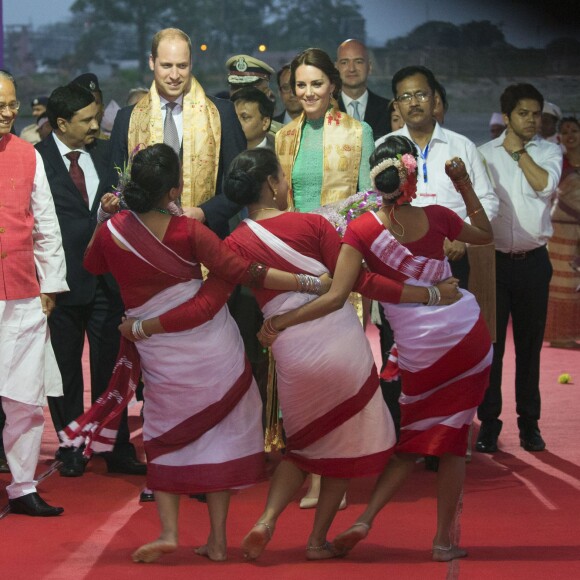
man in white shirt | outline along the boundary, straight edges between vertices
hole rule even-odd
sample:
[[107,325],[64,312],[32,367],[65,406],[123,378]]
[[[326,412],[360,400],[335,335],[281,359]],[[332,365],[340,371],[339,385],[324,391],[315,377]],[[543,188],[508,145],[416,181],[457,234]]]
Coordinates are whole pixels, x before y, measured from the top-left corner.
[[0,70],[0,203],[2,208],[0,228],[1,239],[0,272],[0,403],[7,417],[3,433],[7,461],[13,478],[7,490],[11,512],[33,516],[57,516],[63,512],[62,508],[49,505],[37,494],[35,476],[40,450],[44,421],[43,407],[46,403],[46,395],[62,394],[62,384],[50,342],[47,320],[54,308],[56,294],[67,291],[65,259],[55,209],[42,160],[31,144],[10,133],[19,109],[14,80],[9,73]]
[[562,168],[562,154],[558,145],[548,142],[537,135],[539,128],[544,100],[536,88],[528,84],[518,84],[507,87],[500,98],[501,109],[506,127],[505,132],[497,138],[481,146],[480,151],[488,166],[500,204],[498,215],[490,220],[493,228],[496,248],[496,314],[497,334],[489,386],[484,399],[478,410],[478,417],[482,423],[476,447],[477,451],[491,453],[497,451],[497,440],[503,423],[499,420],[502,406],[501,388],[503,359],[508,321],[511,314],[516,356],[515,393],[521,446],[528,451],[542,451],[546,447],[538,426],[541,404],[539,385],[540,356],[546,319],[549,287],[552,271],[546,244],[552,234],[550,215],[551,197],[558,184]]
[[[440,87],[431,70],[421,66],[409,66],[398,71],[392,78],[392,90],[405,126],[391,134],[406,136],[414,142],[419,153],[418,162],[417,197],[412,204],[421,207],[433,204],[442,205],[454,211],[464,220],[467,216],[464,202],[445,172],[445,162],[455,156],[460,157],[464,162],[476,193],[490,220],[497,214],[499,204],[476,146],[466,137],[442,127],[434,118],[435,108],[437,102],[436,93]],[[445,253],[451,263],[453,275],[460,279],[460,286],[467,288],[469,269],[465,243],[455,241],[446,243]],[[376,142],[377,147],[387,137],[383,137]]]
[[[53,133],[36,146],[43,160],[60,224],[67,265],[67,281],[71,292],[57,298],[56,308],[49,322],[54,349],[63,380],[64,397],[49,397],[49,406],[55,429],[58,433],[84,412],[84,385],[82,367],[82,352],[88,338],[91,370],[91,393],[93,402],[106,390],[116,361],[120,338],[118,327],[125,310],[116,284],[111,276],[94,276],[83,268],[83,255],[96,226],[97,213],[102,195],[110,190],[112,182],[108,180],[109,142],[97,138],[99,108],[92,93],[74,82],[54,90],[50,96],[47,110]],[[105,455],[108,471],[145,475],[146,465],[137,460],[134,447],[131,443],[126,414],[121,423],[114,451]],[[78,477],[83,475],[85,467],[82,450],[59,449],[58,457],[63,463],[59,471],[62,477]]]
[[[463,136],[442,127],[436,118],[438,107],[441,114],[446,110],[446,92],[429,68],[421,66],[409,66],[398,71],[392,78],[392,91],[405,126],[390,134],[407,136],[416,145],[418,154],[417,187],[417,197],[412,204],[421,207],[433,204],[442,205],[452,210],[465,220],[467,216],[465,205],[445,171],[445,162],[454,157],[460,157],[464,162],[476,193],[490,220],[498,212],[498,199],[494,192],[475,144]],[[449,260],[453,275],[460,280],[459,285],[464,288],[468,287],[470,269],[466,245],[462,242],[445,240],[445,254]],[[398,402],[391,394],[389,406],[393,414],[398,413]],[[435,469],[435,463],[429,459],[425,465],[430,469]],[[377,146],[385,140],[385,136],[376,141]]]

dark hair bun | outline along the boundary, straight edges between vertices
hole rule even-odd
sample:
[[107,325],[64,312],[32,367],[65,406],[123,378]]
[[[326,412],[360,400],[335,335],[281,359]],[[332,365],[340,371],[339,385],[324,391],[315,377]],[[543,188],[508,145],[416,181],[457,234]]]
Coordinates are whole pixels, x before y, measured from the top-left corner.
[[144,213],[152,209],[151,198],[151,193],[131,180],[125,187],[122,194],[123,200],[129,209],[138,213]]
[[[402,135],[391,135],[385,139],[385,141],[379,145],[371,155],[369,160],[371,169],[386,159],[395,158],[400,155],[411,154],[416,158],[417,154],[415,146],[408,138]],[[375,176],[375,185],[377,190],[386,194],[393,193],[400,185],[400,177],[397,168],[393,166],[389,166]]]
[[123,191],[123,201],[130,209],[138,213],[146,213],[156,207],[162,199],[171,189],[179,186],[181,169],[179,158],[175,151],[166,144],[160,143],[148,147],[139,151],[133,159],[131,169],[131,179]]
[[277,158],[274,152],[264,148],[255,148],[241,152],[230,164],[228,173],[224,180],[224,194],[233,202],[243,206],[259,202],[262,188],[269,176],[277,177],[279,167]]
[[234,202],[240,205],[247,205],[255,201],[255,182],[246,171],[239,169],[233,169],[227,176],[225,181],[224,188],[229,199]]
[[397,168],[393,166],[389,166],[375,177],[375,184],[376,188],[381,192],[386,193],[391,193],[395,191],[400,187],[400,177]]

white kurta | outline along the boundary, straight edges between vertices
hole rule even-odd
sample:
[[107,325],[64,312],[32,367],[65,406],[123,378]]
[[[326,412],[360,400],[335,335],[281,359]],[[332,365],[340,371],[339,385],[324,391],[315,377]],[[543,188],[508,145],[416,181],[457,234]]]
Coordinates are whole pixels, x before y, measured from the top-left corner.
[[[42,311],[40,297],[17,300],[0,301],[0,395],[21,402],[33,405],[45,405],[47,396],[62,396],[62,382],[50,341],[47,320]],[[42,293],[55,293],[67,291],[65,258],[62,243],[60,230],[52,196],[40,155],[36,152],[36,165],[30,210],[34,217],[33,240],[35,266]]]

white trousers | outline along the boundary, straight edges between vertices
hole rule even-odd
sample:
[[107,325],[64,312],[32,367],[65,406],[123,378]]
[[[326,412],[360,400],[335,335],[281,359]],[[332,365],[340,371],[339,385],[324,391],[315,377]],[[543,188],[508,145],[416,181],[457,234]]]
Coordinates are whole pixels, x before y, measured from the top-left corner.
[[7,461],[12,475],[12,483],[6,488],[9,499],[14,499],[30,493],[36,492],[36,486],[37,482],[34,478],[39,457],[44,423],[44,414],[41,406],[27,404],[5,397],[1,397],[2,406],[6,415],[6,423],[2,434]]

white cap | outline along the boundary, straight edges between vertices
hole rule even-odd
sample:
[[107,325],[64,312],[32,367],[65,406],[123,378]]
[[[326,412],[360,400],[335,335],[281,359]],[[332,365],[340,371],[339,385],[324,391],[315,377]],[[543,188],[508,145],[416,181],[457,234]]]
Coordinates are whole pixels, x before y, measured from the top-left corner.
[[504,121],[503,116],[502,114],[498,112],[494,112],[491,116],[489,123],[490,127],[494,125],[500,125],[504,126],[505,125]]
[[543,109],[543,113],[549,114],[557,118],[557,119],[561,119],[562,117],[562,113],[560,108],[556,105],[550,102],[546,101],[544,103]]

